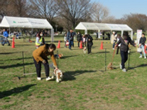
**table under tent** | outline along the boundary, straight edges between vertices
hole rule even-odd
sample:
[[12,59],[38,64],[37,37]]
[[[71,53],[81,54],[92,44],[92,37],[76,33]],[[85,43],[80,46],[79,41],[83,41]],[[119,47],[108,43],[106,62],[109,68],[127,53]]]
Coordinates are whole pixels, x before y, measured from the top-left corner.
[[98,36],[100,39],[100,31],[111,31],[112,34],[112,31],[120,31],[121,32],[121,36],[122,36],[124,31],[128,31],[131,37],[132,40],[133,38],[133,31],[128,25],[124,24],[112,24],[100,23],[86,22],[80,22],[76,27],[75,29],[78,30],[84,30],[86,35],[87,33],[87,31],[90,30],[97,31],[99,33]]
[[54,39],[54,30],[50,23],[45,19],[32,18],[22,17],[16,17],[4,16],[0,24],[0,27],[3,28],[9,28],[9,34],[10,36],[10,32],[11,28],[23,28],[28,29],[26,28],[31,29],[32,29],[33,32],[33,29],[50,29],[51,31],[51,40],[53,43]]

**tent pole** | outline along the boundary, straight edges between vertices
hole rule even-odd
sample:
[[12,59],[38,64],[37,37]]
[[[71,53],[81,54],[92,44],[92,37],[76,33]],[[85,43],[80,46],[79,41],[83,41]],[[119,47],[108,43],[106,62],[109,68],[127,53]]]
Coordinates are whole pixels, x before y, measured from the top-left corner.
[[87,34],[87,29],[85,29],[85,34]]
[[121,34],[121,38],[123,36],[123,32],[124,32],[122,29]]
[[54,29],[52,27],[51,32],[51,42],[54,42]]
[[10,26],[9,28],[9,38],[10,36]]
[[100,40],[100,30],[98,30],[98,37]]

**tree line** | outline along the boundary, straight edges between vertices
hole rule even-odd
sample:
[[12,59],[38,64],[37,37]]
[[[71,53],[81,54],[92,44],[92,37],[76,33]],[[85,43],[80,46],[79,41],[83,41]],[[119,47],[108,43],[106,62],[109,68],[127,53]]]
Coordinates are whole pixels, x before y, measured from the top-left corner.
[[146,22],[147,20],[147,16],[142,14],[133,14],[125,15],[120,19],[115,19],[115,17],[109,15],[109,9],[101,4],[97,2],[92,2],[92,0],[0,0],[0,14],[1,18],[4,16],[10,16],[25,17],[44,18],[48,20],[54,28],[58,26],[58,30],[62,31],[63,29],[68,30],[72,28],[74,29],[79,22],[89,22],[108,23],[112,23],[127,24],[135,31],[138,29],[143,29],[141,30],[145,31],[147,30],[147,26]]

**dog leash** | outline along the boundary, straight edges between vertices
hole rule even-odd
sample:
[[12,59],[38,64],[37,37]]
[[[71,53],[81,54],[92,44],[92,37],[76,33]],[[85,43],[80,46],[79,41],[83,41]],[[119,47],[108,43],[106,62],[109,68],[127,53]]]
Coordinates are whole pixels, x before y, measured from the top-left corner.
[[112,63],[115,55],[115,53],[116,47],[115,47],[113,52],[112,61]]

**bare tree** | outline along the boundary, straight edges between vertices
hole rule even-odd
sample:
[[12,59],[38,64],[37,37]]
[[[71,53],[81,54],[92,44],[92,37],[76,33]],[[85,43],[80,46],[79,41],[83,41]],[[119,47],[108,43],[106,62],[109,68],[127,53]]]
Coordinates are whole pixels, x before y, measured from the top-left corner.
[[70,24],[73,26],[69,28],[75,28],[75,27],[80,20],[83,19],[88,18],[86,17],[90,15],[91,4],[90,1],[92,0],[56,0],[57,4],[60,8],[58,15],[64,18],[65,21],[68,25],[70,21]]
[[135,31],[138,29],[143,29],[141,30],[146,31],[147,30],[147,26],[146,22],[147,20],[147,16],[143,14],[131,14],[129,15],[125,15],[124,17],[126,25],[127,24]]
[[109,12],[108,8],[103,6],[103,5],[99,3],[96,3],[94,4],[92,10],[93,8],[92,13],[92,17],[94,21],[98,22],[102,22],[102,20],[106,18],[107,16],[108,18]]
[[55,17],[57,13],[59,8],[55,1],[53,0],[31,0],[30,3],[32,10],[30,11],[30,15],[34,16],[35,15],[37,17],[45,18],[49,21],[52,22],[54,17]]
[[14,9],[15,11],[16,16],[21,16],[19,17],[26,16],[28,8],[27,5],[28,7],[27,2],[27,0],[11,0],[12,3],[14,7],[13,11]]

